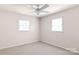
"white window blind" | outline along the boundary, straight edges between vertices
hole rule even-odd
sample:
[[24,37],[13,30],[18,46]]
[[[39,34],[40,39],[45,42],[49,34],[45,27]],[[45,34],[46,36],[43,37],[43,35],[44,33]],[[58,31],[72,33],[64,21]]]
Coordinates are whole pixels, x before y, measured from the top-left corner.
[[62,32],[63,30],[63,26],[62,22],[63,24],[62,17],[54,19],[52,21],[52,31],[57,31]]
[[27,20],[19,20],[19,31],[29,31],[30,29],[30,22]]

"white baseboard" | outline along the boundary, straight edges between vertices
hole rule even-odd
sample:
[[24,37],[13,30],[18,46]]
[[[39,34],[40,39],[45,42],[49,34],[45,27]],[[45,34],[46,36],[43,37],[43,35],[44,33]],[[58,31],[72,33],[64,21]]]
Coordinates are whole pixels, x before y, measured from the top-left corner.
[[77,55],[79,55],[79,51],[75,50],[76,49],[71,49],[58,46],[54,44],[49,43],[51,42],[40,41],[47,44],[48,44],[52,46],[54,46],[58,48],[60,48],[73,53]]
[[34,41],[33,41],[26,43],[27,42],[20,43],[16,45],[7,46],[7,47],[0,48],[0,50],[2,50],[10,48],[19,46],[27,44],[32,44],[30,43],[38,42],[38,40]]

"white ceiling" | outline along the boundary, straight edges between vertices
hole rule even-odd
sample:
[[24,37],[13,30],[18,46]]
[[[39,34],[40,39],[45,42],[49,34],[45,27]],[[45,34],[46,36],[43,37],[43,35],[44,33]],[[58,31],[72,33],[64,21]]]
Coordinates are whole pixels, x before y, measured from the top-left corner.
[[29,5],[27,4],[12,4],[8,5],[2,4],[4,5],[0,5],[0,10],[5,10],[14,12],[23,14],[28,15],[40,17],[51,14],[64,10],[75,6],[77,5],[65,4],[49,4],[49,7],[43,10],[44,11],[49,11],[46,13],[40,13],[40,15],[36,15],[36,13],[35,13],[33,8],[31,8],[33,7],[34,4],[32,4],[31,6],[33,6],[31,7],[29,6],[31,5]]

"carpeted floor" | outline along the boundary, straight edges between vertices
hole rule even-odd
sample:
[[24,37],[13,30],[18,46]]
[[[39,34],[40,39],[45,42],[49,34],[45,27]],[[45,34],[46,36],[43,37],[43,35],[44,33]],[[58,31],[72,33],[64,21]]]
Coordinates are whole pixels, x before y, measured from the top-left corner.
[[41,42],[34,42],[36,43],[27,44],[19,46],[6,49],[0,50],[0,55],[75,55],[75,53],[70,52],[60,48],[58,48],[54,46],[49,45]]

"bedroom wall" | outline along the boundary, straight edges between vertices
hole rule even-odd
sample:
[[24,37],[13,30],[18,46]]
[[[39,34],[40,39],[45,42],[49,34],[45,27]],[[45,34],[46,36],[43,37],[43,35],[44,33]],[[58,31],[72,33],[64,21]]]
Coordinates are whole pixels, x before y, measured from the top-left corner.
[[[34,42],[38,41],[39,37],[39,22],[37,18],[35,17],[24,15],[20,14],[7,11],[1,10],[0,11],[0,49],[11,47],[20,45]],[[17,29],[18,24],[18,20],[20,20],[21,19],[25,19],[30,21],[31,25],[31,30],[27,32],[22,32],[18,31],[18,27]]]
[[[65,10],[61,12],[47,16],[42,18],[41,21],[41,36],[42,40],[41,38],[42,41],[56,46],[61,47],[74,52],[79,53],[79,6],[73,8],[66,10]],[[58,18],[56,17],[62,17],[63,18],[64,28],[64,32],[55,32],[51,31],[51,22],[54,18]]]

